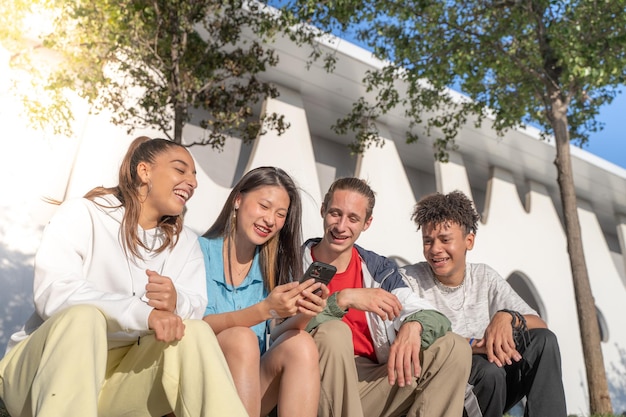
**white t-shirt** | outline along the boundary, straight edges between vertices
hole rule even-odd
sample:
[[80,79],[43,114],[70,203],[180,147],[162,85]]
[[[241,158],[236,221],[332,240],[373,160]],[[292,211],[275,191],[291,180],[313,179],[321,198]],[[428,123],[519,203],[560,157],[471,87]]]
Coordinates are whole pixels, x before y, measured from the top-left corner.
[[538,315],[495,270],[485,264],[467,264],[465,279],[461,285],[454,288],[446,287],[435,278],[430,267],[426,261],[400,268],[400,272],[414,292],[431,303],[452,322],[452,331],[466,338],[482,338],[485,330],[496,312],[503,309],[513,310],[525,315]]

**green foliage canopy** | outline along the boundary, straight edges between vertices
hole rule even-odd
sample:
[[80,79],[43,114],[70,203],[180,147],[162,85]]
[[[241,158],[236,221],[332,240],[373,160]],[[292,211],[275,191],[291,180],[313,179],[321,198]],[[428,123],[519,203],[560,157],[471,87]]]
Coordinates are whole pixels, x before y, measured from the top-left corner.
[[[221,148],[227,136],[235,136],[249,142],[269,128],[277,129],[280,135],[288,126],[282,116],[275,114],[262,114],[262,99],[279,95],[275,87],[259,79],[258,75],[278,62],[277,54],[262,42],[272,37],[281,26],[275,15],[268,13],[263,4],[235,0],[223,1],[185,0],[42,0],[31,2],[16,0],[9,11],[12,20],[43,9],[52,22],[52,30],[39,35],[38,44],[14,53],[25,58],[29,53],[42,47],[55,55],[55,65],[49,72],[42,73],[44,90],[58,94],[51,104],[30,112],[38,118],[47,112],[66,115],[55,119],[57,130],[68,132],[71,121],[68,99],[59,92],[75,91],[89,102],[93,111],[111,110],[113,123],[127,126],[129,131],[141,127],[157,128],[171,139],[180,143],[183,125],[193,119],[204,129],[203,137],[191,139],[195,143]],[[9,40],[20,39],[19,24],[13,30],[0,33],[0,43],[15,47]],[[28,60],[12,60],[17,65]]]
[[[296,0],[282,5],[292,13],[324,30],[353,37],[386,63],[382,69],[367,73],[364,83],[378,94],[374,103],[362,99],[355,103],[351,114],[338,121],[336,126],[340,132],[357,131],[357,139],[353,146],[357,152],[378,141],[374,120],[395,106],[402,105],[413,127],[424,123],[429,134],[435,127],[441,134],[436,141],[438,159],[445,159],[459,129],[471,115],[478,126],[487,116],[493,120],[493,127],[499,132],[530,123],[540,126],[544,135],[554,134],[550,119],[556,96],[567,106],[570,139],[584,145],[590,134],[602,127],[595,120],[599,107],[611,101],[626,78],[626,4],[624,0],[460,0],[456,1],[420,0],[398,1],[379,0],[375,1],[330,0],[319,2]],[[472,100],[458,100],[448,92],[451,85],[460,90]],[[399,91],[394,81],[399,78],[405,81],[406,91]],[[408,141],[417,140],[418,136],[413,129],[408,135]]]

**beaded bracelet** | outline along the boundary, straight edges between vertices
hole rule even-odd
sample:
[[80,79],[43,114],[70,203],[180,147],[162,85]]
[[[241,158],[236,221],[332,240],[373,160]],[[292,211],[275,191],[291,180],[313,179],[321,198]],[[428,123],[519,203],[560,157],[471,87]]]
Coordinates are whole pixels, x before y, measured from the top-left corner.
[[512,317],[511,323],[513,330],[513,337],[516,344],[517,350],[521,353],[528,345],[530,341],[530,336],[529,334],[525,317],[520,313],[516,311],[507,309],[502,309],[497,312],[504,312],[509,313]]

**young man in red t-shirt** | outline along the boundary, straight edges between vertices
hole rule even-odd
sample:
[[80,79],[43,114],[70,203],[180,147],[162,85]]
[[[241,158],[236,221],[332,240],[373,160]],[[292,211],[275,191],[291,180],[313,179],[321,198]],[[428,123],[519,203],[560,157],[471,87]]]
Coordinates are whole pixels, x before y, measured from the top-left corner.
[[462,414],[465,389],[471,363],[471,349],[464,339],[450,331],[450,322],[427,302],[417,297],[398,273],[396,264],[391,260],[355,245],[360,233],[368,229],[372,221],[372,213],[375,202],[374,193],[366,182],[357,178],[340,178],[332,184],[322,203],[321,212],[324,222],[324,237],[306,241],[304,253],[305,267],[315,260],[331,264],[337,268],[337,273],[328,286],[331,292],[326,309],[311,321],[310,326],[320,353],[321,385],[319,416],[355,417],[382,416],[399,416],[457,417]]

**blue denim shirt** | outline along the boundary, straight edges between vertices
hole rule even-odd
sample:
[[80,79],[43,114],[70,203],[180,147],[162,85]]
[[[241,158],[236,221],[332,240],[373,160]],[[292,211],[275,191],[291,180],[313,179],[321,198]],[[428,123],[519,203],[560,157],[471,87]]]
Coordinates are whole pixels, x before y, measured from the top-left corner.
[[[229,312],[246,308],[258,303],[265,299],[268,293],[264,285],[259,262],[259,251],[257,247],[250,270],[244,280],[239,286],[235,287],[227,283],[225,277],[222,251],[224,239],[220,238],[208,239],[200,236],[199,241],[204,257],[206,273],[207,294],[208,302],[205,315]],[[269,320],[251,327],[257,336],[261,353],[265,352]]]

